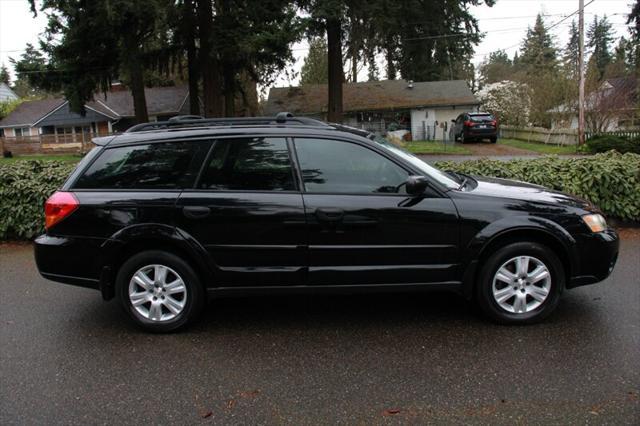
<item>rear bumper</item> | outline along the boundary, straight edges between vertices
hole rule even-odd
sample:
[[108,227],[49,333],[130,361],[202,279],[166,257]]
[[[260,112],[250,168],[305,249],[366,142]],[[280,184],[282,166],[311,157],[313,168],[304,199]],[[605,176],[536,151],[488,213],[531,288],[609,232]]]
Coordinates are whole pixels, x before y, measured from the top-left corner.
[[567,288],[571,288],[596,283],[604,280],[610,275],[614,268],[617,261],[619,250],[619,238],[617,232],[611,228],[599,233],[583,234],[576,238],[579,261],[579,269],[571,278],[567,284]]
[[497,137],[497,129],[494,128],[490,129],[480,129],[468,128],[463,131],[466,138],[488,138]]
[[34,252],[36,264],[40,273],[44,278],[54,281],[95,289],[99,289],[101,265],[100,247],[102,243],[102,239],[88,238],[64,237],[51,236],[44,234],[34,240]]

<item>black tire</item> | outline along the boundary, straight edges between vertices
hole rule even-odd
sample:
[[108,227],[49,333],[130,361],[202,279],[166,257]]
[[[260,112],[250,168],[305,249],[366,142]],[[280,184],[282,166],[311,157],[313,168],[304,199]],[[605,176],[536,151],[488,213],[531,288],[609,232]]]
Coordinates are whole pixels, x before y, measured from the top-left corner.
[[470,141],[465,137],[464,132],[461,132],[460,135],[460,141],[463,145],[464,144],[468,142]]
[[495,144],[497,141],[497,137],[491,137],[490,140],[490,142]]
[[[137,325],[148,331],[162,333],[171,332],[183,327],[196,318],[203,310],[206,299],[204,288],[193,268],[181,258],[169,252],[157,250],[151,250],[138,253],[126,261],[119,270],[116,279],[116,294],[122,307]],[[146,318],[134,308],[129,296],[129,287],[134,274],[146,265],[161,265],[169,268],[177,274],[184,284],[184,305],[179,313],[173,318],[165,320],[153,320]],[[162,307],[161,312],[171,313],[166,308]]]
[[[503,324],[531,324],[541,321],[553,312],[557,306],[565,284],[565,274],[563,266],[559,259],[551,249],[538,243],[530,242],[521,242],[507,245],[497,250],[487,258],[480,272],[476,288],[476,301],[484,313],[494,321]],[[548,270],[550,277],[549,289],[545,300],[537,307],[527,312],[513,313],[502,308],[496,300],[493,294],[493,288],[494,278],[497,272],[505,263],[519,256],[529,256],[541,262]],[[529,291],[530,287],[525,287],[521,290],[514,290],[519,285],[514,283],[513,290],[522,292]],[[534,301],[527,293],[525,300]],[[504,287],[511,287],[511,283]],[[528,286],[532,284],[519,284]]]

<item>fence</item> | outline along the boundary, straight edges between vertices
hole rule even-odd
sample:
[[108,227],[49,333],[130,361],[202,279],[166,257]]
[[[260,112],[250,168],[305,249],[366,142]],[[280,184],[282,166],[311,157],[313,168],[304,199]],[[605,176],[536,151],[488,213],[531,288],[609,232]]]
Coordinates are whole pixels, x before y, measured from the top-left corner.
[[640,130],[619,130],[621,131],[598,132],[585,132],[585,139],[588,140],[593,138],[597,136],[610,136],[625,137],[631,139],[640,138]]
[[576,145],[578,142],[578,137],[577,130],[573,129],[549,129],[536,127],[520,128],[504,125],[500,127],[500,138],[508,138],[521,140],[531,142],[535,142],[553,145]]
[[12,137],[0,137],[0,152],[10,152],[14,155],[49,154],[59,154],[82,153],[86,152],[95,146],[92,142],[93,136],[106,136],[104,135],[94,135],[90,133],[75,133],[77,134],[55,135],[47,135]]

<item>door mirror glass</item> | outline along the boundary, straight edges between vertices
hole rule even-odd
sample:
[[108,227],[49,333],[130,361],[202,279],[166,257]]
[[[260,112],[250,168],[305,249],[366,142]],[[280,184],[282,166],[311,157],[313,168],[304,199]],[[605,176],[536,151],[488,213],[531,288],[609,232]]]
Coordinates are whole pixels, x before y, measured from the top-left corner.
[[428,184],[428,180],[423,176],[408,176],[406,183],[406,192],[410,195],[415,196],[422,195],[427,188]]

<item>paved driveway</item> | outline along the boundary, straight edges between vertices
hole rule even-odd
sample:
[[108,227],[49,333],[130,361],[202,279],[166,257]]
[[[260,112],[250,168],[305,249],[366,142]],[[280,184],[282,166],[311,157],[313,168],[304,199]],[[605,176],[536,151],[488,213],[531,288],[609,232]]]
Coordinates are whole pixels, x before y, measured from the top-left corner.
[[556,313],[543,324],[525,327],[501,327],[482,320],[462,299],[448,294],[261,298],[220,300],[211,304],[202,322],[178,335],[148,335],[130,326],[114,302],[103,303],[97,292],[49,282],[37,276],[30,246],[0,245],[0,424],[30,424],[161,423],[168,424],[235,423],[299,424],[443,422],[472,423],[581,423],[639,424],[640,415],[640,230],[624,231],[620,261],[613,275],[604,283],[567,292]]

